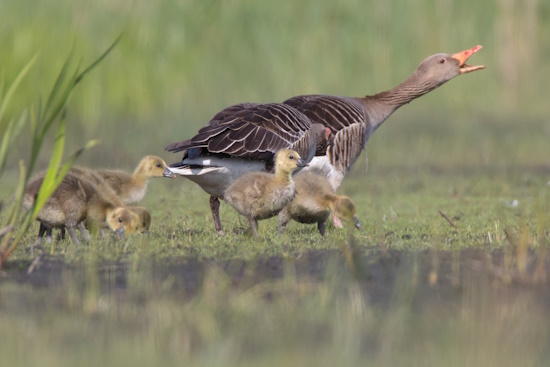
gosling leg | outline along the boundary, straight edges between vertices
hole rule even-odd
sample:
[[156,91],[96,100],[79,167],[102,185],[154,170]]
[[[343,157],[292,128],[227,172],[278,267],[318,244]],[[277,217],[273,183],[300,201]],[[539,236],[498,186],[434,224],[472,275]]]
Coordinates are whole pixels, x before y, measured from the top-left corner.
[[65,228],[63,227],[61,228],[60,229],[60,235],[62,240],[66,239],[65,238]]
[[254,237],[258,238],[259,236],[257,229],[258,225],[258,221],[253,218],[248,218],[250,223],[250,228]]
[[79,222],[77,225],[77,227],[81,233],[83,237],[86,242],[90,242],[91,240],[91,236],[87,229],[86,228],[84,222]]
[[288,211],[283,209],[278,215],[279,226],[277,234],[279,235],[283,234],[286,228],[286,226],[290,220],[290,216],[288,212]]
[[75,244],[80,244],[80,241],[77,236],[75,230],[76,225],[71,225],[67,224],[66,226],[67,232],[68,232],[70,237]]
[[36,245],[40,245],[42,243],[42,239],[45,233],[46,233],[48,228],[41,222],[40,223],[39,232],[37,236]]

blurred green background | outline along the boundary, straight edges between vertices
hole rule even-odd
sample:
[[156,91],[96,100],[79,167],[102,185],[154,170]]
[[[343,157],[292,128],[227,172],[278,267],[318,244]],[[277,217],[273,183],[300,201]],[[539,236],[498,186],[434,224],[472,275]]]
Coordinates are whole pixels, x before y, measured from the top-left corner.
[[[389,265],[381,283],[370,278],[357,282],[342,264],[320,263],[319,269],[329,269],[317,279],[296,275],[291,263],[308,251],[345,248],[345,234],[334,230],[327,239],[295,224],[291,239],[274,237],[275,225],[264,224],[266,241],[249,241],[239,234],[215,236],[206,194],[188,180],[157,180],[143,204],[154,212],[151,236],[128,240],[123,246],[99,240],[92,246],[53,245],[44,248],[46,262],[30,276],[22,277],[39,250],[32,247],[35,230],[28,231],[28,244],[13,255],[14,266],[0,282],[0,353],[10,366],[47,365],[173,365],[224,366],[339,365],[484,366],[547,366],[549,348],[547,285],[516,287],[495,276],[472,276],[484,267],[462,265],[463,284],[449,287],[449,263],[441,269],[441,288],[430,285],[431,270],[439,267],[438,251],[470,247],[505,247],[504,262],[515,254],[514,237],[520,247],[539,246],[546,260],[548,189],[545,185],[550,176],[550,112],[547,87],[550,83],[550,1],[532,0],[393,0],[379,1],[367,0],[224,0],[0,0],[0,91],[4,93],[22,67],[38,53],[38,58],[9,107],[8,115],[18,117],[45,98],[70,51],[86,66],[96,58],[123,32],[119,45],[76,88],[68,104],[68,155],[93,138],[103,143],[82,155],[79,164],[132,169],[145,154],[158,154],[171,164],[181,157],[162,150],[167,144],[190,137],[220,109],[239,102],[272,102],[307,93],[362,96],[390,89],[405,79],[425,57],[438,52],[454,53],[481,44],[485,48],[470,59],[470,63],[487,65],[487,69],[459,77],[397,111],[367,143],[369,173],[365,181],[365,153],[341,189],[355,199],[364,230],[356,235],[361,246],[393,250],[431,248],[418,266],[402,267],[405,261],[370,261]],[[16,184],[18,159],[29,157],[30,137],[22,132],[9,158],[10,169],[0,181],[0,200],[10,197]],[[203,272],[184,266],[194,259],[257,259],[269,272],[274,256],[281,256],[281,278],[257,280],[256,262],[207,264]],[[222,220],[227,229],[240,225],[234,212],[222,204]],[[46,168],[54,136],[47,139],[36,171]],[[443,208],[459,225],[456,231],[437,212]],[[196,289],[187,294],[183,282],[197,280]],[[168,267],[164,259],[183,262],[184,269]],[[491,259],[484,263],[490,273],[496,266]],[[232,265],[244,272],[232,279]],[[375,303],[383,292],[388,302]],[[517,209],[509,206],[513,199],[520,203]]]
[[[354,96],[373,94],[395,86],[407,77],[425,57],[438,52],[454,53],[481,43],[485,48],[469,60],[471,64],[484,64],[488,69],[460,77],[398,111],[369,142],[369,163],[379,165],[456,166],[482,165],[489,166],[518,165],[548,167],[548,144],[550,131],[547,87],[550,83],[550,2],[501,0],[485,1],[425,1],[413,0],[373,1],[358,0],[338,1],[166,0],[162,1],[126,0],[85,1],[78,0],[2,0],[0,4],[0,73],[8,84],[24,64],[38,53],[39,58],[20,88],[9,113],[17,115],[46,96],[65,58],[72,49],[84,65],[94,59],[123,31],[123,38],[117,47],[75,91],[68,105],[69,139],[67,152],[73,151],[90,139],[100,139],[103,144],[86,153],[80,163],[98,166],[134,167],[144,154],[158,154],[171,163],[180,157],[162,151],[167,144],[190,137],[219,110],[233,103],[281,101],[294,95],[314,93]],[[11,157],[11,166],[27,154],[30,139],[22,134]],[[49,155],[49,146],[44,146],[43,163],[36,168],[43,169]]]

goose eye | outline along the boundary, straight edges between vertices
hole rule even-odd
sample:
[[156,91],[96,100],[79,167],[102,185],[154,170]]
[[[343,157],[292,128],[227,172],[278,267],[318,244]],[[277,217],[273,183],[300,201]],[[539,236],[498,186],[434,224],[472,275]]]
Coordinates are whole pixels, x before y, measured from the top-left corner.
[[162,166],[160,165],[162,164],[158,163],[155,165],[160,168]]
[[123,220],[122,217],[119,217],[118,220],[119,223],[122,223]]
[[291,159],[294,159],[294,157],[295,156],[291,155],[290,154],[289,159],[293,160]]
[[440,64],[444,64],[446,61],[446,59],[444,58],[440,59],[439,62]]

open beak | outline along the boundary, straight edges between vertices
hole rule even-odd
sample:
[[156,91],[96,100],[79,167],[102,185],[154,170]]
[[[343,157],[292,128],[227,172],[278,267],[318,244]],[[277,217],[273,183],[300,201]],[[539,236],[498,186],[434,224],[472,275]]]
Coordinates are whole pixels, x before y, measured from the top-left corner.
[[168,168],[166,168],[163,174],[163,178],[164,177],[174,178],[175,176],[175,174]]
[[308,162],[307,164],[306,161],[300,158],[301,159],[298,159],[297,163],[297,167],[304,167],[308,166]]
[[460,69],[459,70],[460,74],[463,74],[478,70],[486,68],[482,65],[472,66],[465,63],[471,56],[482,48],[481,44],[469,49],[465,50],[455,54],[451,55],[451,57],[459,61],[459,65]]
[[353,218],[354,224],[357,229],[360,229],[361,227],[361,225],[357,217],[355,215]]

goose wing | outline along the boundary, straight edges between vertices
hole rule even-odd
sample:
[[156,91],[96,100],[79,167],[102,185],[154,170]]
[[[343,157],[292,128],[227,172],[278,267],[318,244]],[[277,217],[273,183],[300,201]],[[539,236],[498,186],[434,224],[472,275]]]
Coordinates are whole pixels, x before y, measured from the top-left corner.
[[368,137],[367,131],[365,125],[362,123],[354,123],[341,129],[335,134],[334,139],[328,147],[327,150],[327,156],[331,164],[335,167],[337,171],[341,172],[345,175],[360,155],[362,150],[366,144]]
[[360,123],[367,124],[368,120],[367,115],[359,102],[355,98],[321,95],[303,95],[290,98],[282,103],[292,106],[310,118],[312,124],[319,123],[329,128],[334,135],[340,130],[353,124]]
[[311,159],[315,150],[315,134],[310,131],[311,125],[309,119],[303,114],[289,105],[277,103],[263,104],[243,103],[228,107],[218,113],[191,139],[168,145],[165,149],[172,152],[186,151],[183,156],[197,156],[210,153],[225,154],[236,157],[264,160],[270,160],[277,151],[283,148],[295,149],[302,157]]

